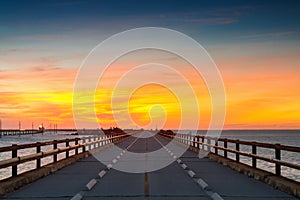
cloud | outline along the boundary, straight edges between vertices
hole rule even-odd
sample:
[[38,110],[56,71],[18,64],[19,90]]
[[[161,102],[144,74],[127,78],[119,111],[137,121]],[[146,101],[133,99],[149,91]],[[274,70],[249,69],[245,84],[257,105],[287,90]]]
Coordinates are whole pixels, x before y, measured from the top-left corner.
[[207,25],[230,24],[237,22],[238,20],[233,18],[217,17],[213,18],[201,18],[185,19],[180,20],[183,22],[198,23],[200,23],[204,25]]
[[57,7],[72,6],[77,6],[79,5],[89,3],[86,1],[63,1],[59,2],[55,2],[48,4],[47,5],[47,6],[52,7]]
[[280,37],[287,37],[292,35],[296,35],[300,33],[300,31],[281,31],[277,32],[270,32],[262,33],[247,35],[240,36],[240,38],[255,39],[266,38],[271,39],[269,38]]
[[194,11],[186,13],[181,13],[179,12],[175,14],[177,15],[170,16],[171,20],[172,18],[178,21],[179,21],[191,23],[197,23],[203,25],[221,25],[232,24],[240,21],[240,18],[246,15],[253,10],[254,10],[260,7],[260,6],[249,5],[247,6],[239,6],[220,8],[210,9],[206,10]]
[[209,16],[234,17],[238,17],[246,15],[250,12],[257,9],[263,7],[259,5],[247,5],[245,6],[240,6],[222,7],[223,8],[217,7],[219,8],[205,10],[204,13]]

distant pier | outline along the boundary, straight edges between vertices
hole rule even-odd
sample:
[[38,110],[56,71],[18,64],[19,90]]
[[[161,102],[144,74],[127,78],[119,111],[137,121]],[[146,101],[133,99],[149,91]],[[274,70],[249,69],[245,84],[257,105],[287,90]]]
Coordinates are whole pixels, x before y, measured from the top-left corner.
[[41,133],[44,131],[36,130],[27,130],[11,129],[3,129],[1,130],[0,131],[0,137],[3,136],[21,135],[36,134]]

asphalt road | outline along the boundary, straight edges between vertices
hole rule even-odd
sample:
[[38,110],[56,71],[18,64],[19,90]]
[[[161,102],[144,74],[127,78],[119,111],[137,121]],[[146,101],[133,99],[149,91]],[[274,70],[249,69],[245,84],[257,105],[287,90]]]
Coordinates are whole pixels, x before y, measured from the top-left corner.
[[166,139],[146,131],[124,141],[116,146],[94,153],[93,156],[81,160],[50,175],[35,182],[25,186],[16,191],[6,195],[3,199],[102,199],[186,199],[190,200],[195,199],[264,199],[296,199],[263,183],[239,173],[206,158],[200,159],[197,154],[191,151],[185,151],[184,147],[171,142]]

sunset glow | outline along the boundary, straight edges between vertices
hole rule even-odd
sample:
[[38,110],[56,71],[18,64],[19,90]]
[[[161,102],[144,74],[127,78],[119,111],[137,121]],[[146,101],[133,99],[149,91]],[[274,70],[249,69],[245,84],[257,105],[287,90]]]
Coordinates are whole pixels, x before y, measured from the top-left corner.
[[[30,7],[24,5],[24,11],[19,13],[15,18],[7,19],[12,5],[5,5],[0,8],[0,41],[0,116],[3,128],[17,128],[20,120],[23,128],[31,128],[33,122],[36,129],[42,122],[47,129],[52,124],[58,124],[58,128],[74,128],[72,105],[73,87],[77,72],[84,59],[97,44],[111,35],[131,28],[143,26],[163,26],[180,31],[192,37],[205,47],[218,67],[223,79],[227,97],[225,129],[300,129],[300,29],[296,11],[299,5],[282,8],[281,16],[276,16],[276,12],[281,6],[276,4],[272,8],[258,1],[256,6],[234,5],[229,5],[223,10],[211,5],[205,5],[205,11],[195,14],[202,4],[185,7],[187,14],[176,9],[153,7],[155,15],[148,11],[142,14],[133,10],[131,14],[116,14],[120,6],[112,13],[97,14],[92,5],[84,5],[91,9],[91,15],[84,18],[77,17],[78,26],[63,14],[65,10],[71,16],[77,16],[77,5],[63,5],[55,6],[43,1],[37,4],[38,9],[60,10],[56,16],[48,17],[40,11],[30,13]],[[127,83],[115,88],[118,80],[129,70],[146,62],[162,63],[180,69],[193,88],[200,108],[200,120],[199,129],[206,129],[210,123],[211,111],[211,103],[209,93],[202,77],[185,61],[164,52],[154,52],[148,51],[134,54],[121,58],[111,65],[104,75],[95,92],[95,109],[100,127],[122,126],[122,128],[134,128],[138,127],[151,128],[178,129],[181,117],[180,101],[171,91],[161,85],[149,84],[132,91]],[[181,89],[175,73],[169,75],[163,71],[155,71],[147,72],[148,76],[161,76],[168,80],[172,87]],[[117,95],[123,92],[130,94],[130,102],[115,102],[113,110],[111,103],[113,95]],[[114,120],[114,112],[122,112],[126,108],[134,124],[125,119]],[[263,15],[266,9],[270,14],[269,18]],[[281,24],[277,17],[289,22]],[[257,20],[260,15],[266,17],[261,21]],[[190,109],[183,112],[194,112],[192,105]],[[141,78],[132,72],[132,77]],[[211,16],[208,11],[217,13]],[[185,98],[186,104],[191,99]],[[218,21],[216,16],[221,16]]]

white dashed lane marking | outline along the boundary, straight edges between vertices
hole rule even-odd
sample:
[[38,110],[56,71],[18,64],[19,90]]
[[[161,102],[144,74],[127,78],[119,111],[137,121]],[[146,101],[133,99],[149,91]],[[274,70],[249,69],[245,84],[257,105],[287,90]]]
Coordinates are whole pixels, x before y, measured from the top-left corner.
[[105,172],[107,171],[103,170],[97,175],[101,178],[107,173]]
[[90,180],[86,186],[87,190],[91,190],[96,184],[97,183],[96,179],[91,179],[93,180]]
[[[112,162],[113,164],[108,164],[106,167],[107,168],[102,170],[98,173],[98,177],[96,178],[91,179],[85,186],[85,189],[84,189],[72,197],[71,200],[79,200],[83,199],[83,198],[85,191],[89,191],[99,182],[99,178],[103,178],[106,173],[114,166],[112,165],[116,163],[118,162],[118,161],[126,152],[124,149],[116,158],[112,160]],[[136,141],[137,139],[136,140],[132,142],[129,146],[127,146],[126,150],[130,148]]]
[[[189,169],[187,165],[183,163],[181,159],[176,159],[177,162],[187,173],[204,191],[211,199],[216,200],[223,200],[223,198],[217,193],[211,190],[208,185],[203,179],[199,178],[197,178],[195,172],[190,169]],[[178,157],[171,151],[168,148],[164,147],[164,148],[170,155],[172,157],[175,159]],[[163,146],[163,145],[155,136],[154,138]]]

